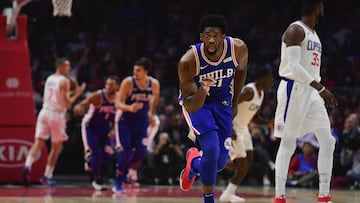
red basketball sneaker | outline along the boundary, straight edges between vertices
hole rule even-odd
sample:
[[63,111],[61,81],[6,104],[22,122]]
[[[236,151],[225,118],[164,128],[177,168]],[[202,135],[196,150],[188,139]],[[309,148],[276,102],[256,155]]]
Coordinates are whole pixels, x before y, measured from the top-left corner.
[[281,197],[275,197],[274,199],[274,203],[286,203],[286,197],[283,195],[279,196]]
[[199,156],[200,156],[200,154],[197,148],[193,147],[189,149],[188,150],[186,156],[186,165],[185,169],[183,169],[180,175],[180,180],[179,182],[181,190],[186,191],[190,190],[191,187],[195,181],[196,177],[196,173],[191,170],[191,164],[193,159]]
[[318,197],[318,203],[332,203],[331,200],[330,193],[329,195],[320,197]]

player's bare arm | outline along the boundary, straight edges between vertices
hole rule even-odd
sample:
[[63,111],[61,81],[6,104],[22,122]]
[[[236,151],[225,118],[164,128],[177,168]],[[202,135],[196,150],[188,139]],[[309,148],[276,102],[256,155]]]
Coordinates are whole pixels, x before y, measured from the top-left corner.
[[77,87],[76,88],[73,94],[72,93],[70,89],[70,81],[67,79],[62,79],[60,83],[60,89],[64,97],[64,98],[67,108],[69,108],[75,101],[84,91],[86,87],[86,84],[84,83],[80,84],[82,85]]
[[[288,28],[285,32],[283,38],[283,40],[287,46],[287,47],[296,46],[300,46],[301,42],[304,40],[305,36],[304,30],[298,25],[292,25],[288,27]],[[309,83],[309,85],[316,89],[324,100],[326,106],[332,108],[338,105],[337,101],[334,95],[319,82],[313,79],[307,79]],[[305,71],[303,67],[299,63],[294,65],[298,67],[297,72],[302,75],[307,74],[302,72]],[[293,62],[296,63],[300,61],[300,53],[298,56],[297,62]],[[290,59],[291,55],[288,53],[289,58],[289,62],[293,61]]]
[[248,54],[248,49],[246,45],[242,40],[235,38],[234,37],[235,54],[238,65],[235,72],[234,81],[234,92],[233,103],[232,108],[233,118],[237,115],[237,111],[238,105],[234,105],[239,103],[239,100],[240,94],[245,82],[247,72]]
[[290,26],[289,26],[285,32],[283,36],[283,40],[288,47],[291,46],[300,46],[301,42],[303,41],[305,37],[305,33],[302,27],[298,25],[294,24]]
[[155,113],[156,115],[156,110],[160,96],[160,84],[158,80],[154,78],[152,78],[152,93],[153,95],[150,102],[149,115],[150,123],[156,122],[154,120]]
[[121,83],[120,88],[117,95],[116,94],[115,103],[115,108],[120,110],[124,112],[132,112],[134,113],[141,109],[143,105],[142,103],[134,102],[133,104],[129,105],[125,103],[126,101],[126,99],[130,94],[132,90],[132,86],[133,86],[131,77],[126,77]]
[[96,106],[100,105],[101,99],[101,95],[98,91],[93,93],[89,96],[76,105],[75,106],[73,109],[74,113],[79,116],[80,116],[84,115],[86,108],[87,110],[91,103],[92,104],[95,106]]
[[178,72],[180,87],[181,94],[183,98],[183,104],[186,110],[190,113],[194,113],[203,106],[206,97],[208,93],[210,88],[210,84],[205,81],[199,89],[194,80],[196,73],[196,67],[195,58],[194,54],[192,50],[188,50],[181,58],[178,64]]
[[250,87],[244,87],[241,92],[239,96],[239,100],[238,104],[239,103],[246,101],[249,101],[253,99],[254,95],[255,94],[253,89]]

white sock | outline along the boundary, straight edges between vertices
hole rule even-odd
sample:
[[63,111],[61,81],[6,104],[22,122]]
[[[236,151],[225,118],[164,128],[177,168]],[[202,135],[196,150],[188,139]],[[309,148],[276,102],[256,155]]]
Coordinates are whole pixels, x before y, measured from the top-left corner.
[[230,182],[227,186],[225,190],[225,192],[231,194],[235,194],[236,190],[238,186]]
[[319,183],[319,191],[318,196],[320,197],[324,197],[329,195],[330,191],[330,184],[328,183]]
[[319,178],[319,197],[324,196],[328,196],[330,192],[330,184],[333,165],[333,153],[335,145],[336,140],[332,137],[330,129],[324,129],[319,129],[314,132],[319,142],[318,166]]
[[29,168],[30,170],[31,168],[31,167],[35,158],[29,154],[26,159],[25,163],[25,167]]
[[45,171],[44,176],[48,178],[52,178],[53,176],[54,167],[47,165],[46,164],[46,168]]
[[275,167],[275,196],[278,197],[285,195],[285,188],[290,160],[296,148],[296,139],[294,138],[282,138],[280,144],[277,154],[276,158]]

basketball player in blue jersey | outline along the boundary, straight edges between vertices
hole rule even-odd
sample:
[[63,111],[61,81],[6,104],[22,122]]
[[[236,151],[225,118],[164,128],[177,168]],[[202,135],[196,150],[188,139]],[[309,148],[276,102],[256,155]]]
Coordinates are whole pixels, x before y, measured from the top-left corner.
[[151,61],[147,58],[143,57],[136,61],[133,67],[133,75],[125,78],[121,83],[119,92],[116,98],[116,108],[120,110],[121,114],[118,122],[115,126],[116,147],[122,149],[117,161],[116,176],[113,191],[116,192],[124,192],[123,184],[126,180],[127,173],[131,164],[142,160],[145,158],[147,151],[147,130],[148,126],[155,122],[155,113],[160,94],[160,85],[158,80],[148,75],[151,64]]
[[282,139],[277,153],[275,165],[275,194],[274,203],[286,203],[285,191],[285,187],[290,160],[296,148],[296,138],[300,135],[304,135],[311,132],[315,134],[319,143],[318,167],[319,177],[319,182],[318,203],[331,203],[330,190],[330,182],[332,173],[333,161],[333,153],[335,146],[335,139],[332,135],[329,118],[326,107],[334,108],[338,103],[334,95],[320,83],[321,79],[320,73],[322,48],[320,40],[314,28],[319,22],[324,13],[324,6],[321,0],[303,0],[303,9],[301,19],[290,24],[283,35],[281,49],[281,60],[279,70],[279,74],[282,78],[277,91],[277,105],[275,115],[274,132],[274,136]]
[[106,80],[105,87],[93,93],[74,107],[74,113],[79,116],[83,116],[86,110],[88,110],[82,120],[82,137],[84,148],[84,153],[92,172],[93,177],[92,186],[97,190],[102,190],[106,188],[102,185],[101,172],[102,164],[109,160],[109,155],[114,153],[111,147],[111,144],[108,135],[113,127],[113,124],[115,112],[115,105],[114,101],[116,93],[119,89],[120,79],[116,76],[108,76]]
[[223,169],[228,159],[228,152],[231,146],[232,126],[232,119],[237,113],[237,105],[231,105],[238,103],[240,93],[245,81],[247,69],[248,53],[246,44],[241,39],[226,36],[226,22],[224,17],[216,15],[209,15],[202,18],[199,23],[200,38],[201,42],[192,46],[181,58],[178,64],[178,73],[180,89],[180,103],[182,106],[184,115],[190,129],[194,133],[203,153],[201,157],[197,148],[191,148],[187,151],[186,158],[187,161],[185,169],[180,173],[180,188],[184,191],[188,191],[194,183],[197,174],[200,174],[200,181],[202,184],[204,203],[214,203],[214,188],[216,180],[217,172]]

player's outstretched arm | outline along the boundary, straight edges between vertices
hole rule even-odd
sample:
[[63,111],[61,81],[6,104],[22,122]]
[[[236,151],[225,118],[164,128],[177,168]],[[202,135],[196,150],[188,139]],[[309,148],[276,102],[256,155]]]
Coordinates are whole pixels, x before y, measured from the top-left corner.
[[92,104],[95,106],[96,106],[100,105],[101,99],[101,95],[99,91],[92,93],[91,95],[84,99],[76,105],[74,106],[73,110],[75,114],[75,115],[79,116],[83,116],[85,112],[86,108],[87,110],[91,103]]

